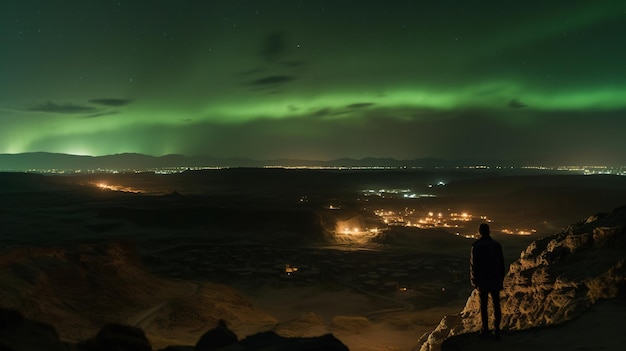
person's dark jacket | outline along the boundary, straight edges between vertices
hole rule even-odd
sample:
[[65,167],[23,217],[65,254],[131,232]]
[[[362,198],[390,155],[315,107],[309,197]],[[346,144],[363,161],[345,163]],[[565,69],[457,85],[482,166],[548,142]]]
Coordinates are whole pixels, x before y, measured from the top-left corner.
[[505,272],[505,268],[502,249],[500,244],[494,240],[488,235],[483,235],[480,239],[476,240],[472,245],[470,260],[470,278],[472,286],[481,291],[499,291],[503,289],[503,283]]

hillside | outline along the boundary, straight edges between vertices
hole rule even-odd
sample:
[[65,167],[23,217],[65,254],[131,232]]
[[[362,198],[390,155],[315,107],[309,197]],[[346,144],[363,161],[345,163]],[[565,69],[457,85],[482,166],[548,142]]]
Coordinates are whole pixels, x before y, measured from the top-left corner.
[[83,245],[71,248],[29,248],[14,250],[0,256],[0,307],[19,310],[25,317],[43,321],[54,326],[62,340],[71,341],[81,340],[94,335],[105,323],[120,323],[143,328],[156,346],[176,342],[194,342],[207,330],[215,325],[219,319],[227,320],[234,332],[244,336],[277,323],[275,319],[267,314],[254,309],[248,301],[232,288],[212,283],[186,282],[160,278],[145,272],[132,250],[123,244]]
[[[533,333],[541,333],[538,328],[555,326],[578,317],[599,301],[623,296],[626,291],[626,271],[624,250],[626,246],[626,207],[619,207],[612,212],[594,215],[568,227],[553,235],[534,241],[511,266],[505,278],[505,288],[501,295],[503,316],[502,325],[505,341],[508,333],[533,329]],[[480,317],[478,295],[475,290],[468,300],[465,307],[459,314],[445,316],[436,329],[421,338],[416,350],[440,350],[445,339],[455,336],[457,341],[451,349],[473,349],[467,339],[480,329]],[[624,317],[624,303],[617,303],[618,309]],[[602,340],[598,333],[597,343],[610,343],[610,340]],[[594,335],[594,331],[590,330],[588,335]]]

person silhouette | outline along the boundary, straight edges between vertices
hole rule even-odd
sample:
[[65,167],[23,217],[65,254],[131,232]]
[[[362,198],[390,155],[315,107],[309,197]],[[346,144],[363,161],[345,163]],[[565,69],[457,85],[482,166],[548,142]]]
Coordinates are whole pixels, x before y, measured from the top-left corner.
[[470,259],[470,278],[472,286],[479,291],[480,303],[480,310],[482,326],[480,334],[483,338],[490,335],[488,319],[488,298],[491,294],[494,313],[494,336],[499,339],[500,335],[501,307],[500,306],[500,292],[503,288],[503,283],[505,272],[505,268],[502,248],[500,244],[491,238],[489,225],[483,222],[479,227],[479,234],[482,236],[472,244]]

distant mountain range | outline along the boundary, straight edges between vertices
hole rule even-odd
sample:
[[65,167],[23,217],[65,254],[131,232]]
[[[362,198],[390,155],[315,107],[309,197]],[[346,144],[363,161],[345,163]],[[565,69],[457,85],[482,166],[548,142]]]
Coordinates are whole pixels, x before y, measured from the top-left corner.
[[213,167],[265,167],[269,166],[286,167],[377,167],[440,168],[452,168],[460,166],[490,165],[495,166],[512,166],[511,162],[507,162],[495,160],[472,160],[454,161],[432,158],[425,158],[409,160],[398,160],[391,158],[367,158],[359,159],[343,158],[327,161],[290,159],[256,160],[248,158],[218,158],[207,156],[187,156],[175,154],[160,156],[153,156],[135,153],[126,153],[102,156],[82,156],[57,153],[35,152],[33,153],[7,154],[0,154],[0,171],[24,171],[63,170],[133,170],[140,171],[181,167],[186,168]]

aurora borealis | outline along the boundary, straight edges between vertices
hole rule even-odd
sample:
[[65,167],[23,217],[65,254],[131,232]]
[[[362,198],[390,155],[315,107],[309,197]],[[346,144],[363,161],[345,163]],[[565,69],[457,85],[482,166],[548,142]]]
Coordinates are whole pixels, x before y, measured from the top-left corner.
[[477,5],[462,1],[215,1],[7,0],[0,3],[0,154],[42,151],[89,155],[135,152],[159,156],[173,153],[262,159],[291,158],[324,160],[343,157],[446,158],[503,159],[555,164],[626,164],[626,3],[620,0],[588,1],[536,1],[522,2],[480,1]]

